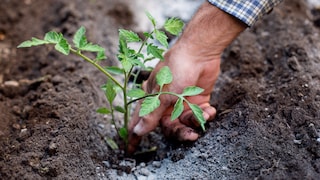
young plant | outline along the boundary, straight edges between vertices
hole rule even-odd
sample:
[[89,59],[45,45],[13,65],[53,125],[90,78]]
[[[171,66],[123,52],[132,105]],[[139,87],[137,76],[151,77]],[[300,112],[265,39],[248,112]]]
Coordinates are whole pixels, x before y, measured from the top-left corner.
[[[141,84],[137,84],[137,79],[141,70],[153,70],[144,64],[153,59],[157,59],[164,60],[163,53],[168,47],[168,38],[164,31],[160,30],[157,26],[156,21],[148,12],[147,15],[153,26],[153,31],[143,33],[144,37],[141,39],[137,33],[123,29],[119,29],[119,48],[117,57],[122,67],[109,66],[105,67],[101,65],[101,61],[106,59],[105,53],[105,49],[99,45],[88,42],[85,33],[86,31],[84,27],[80,27],[73,36],[73,44],[71,45],[63,35],[64,34],[52,31],[45,34],[44,39],[33,38],[30,40],[22,42],[17,48],[21,48],[49,44],[53,44],[56,50],[64,55],[75,54],[91,64],[104,74],[108,79],[106,83],[102,87],[105,93],[109,106],[100,108],[97,111],[98,113],[111,115],[112,121],[116,128],[118,134],[127,145],[128,143],[128,127],[131,111],[131,104],[137,100],[144,99],[139,112],[139,116],[144,116],[152,112],[160,106],[160,102],[159,97],[163,94],[169,94],[177,97],[178,99],[174,106],[171,118],[173,120],[179,117],[183,111],[185,102],[189,106],[204,131],[205,118],[203,117],[201,108],[195,104],[190,103],[185,97],[197,95],[203,92],[203,89],[194,86],[186,87],[181,94],[163,91],[163,86],[172,82],[173,78],[169,67],[165,66],[156,74],[156,82],[160,87],[160,91],[154,94],[147,94],[141,88]],[[176,18],[171,18],[165,21],[164,29],[173,35],[177,35],[181,32],[184,25],[182,21]],[[114,117],[115,111],[123,113],[123,122],[121,127],[117,127]],[[123,104],[114,104],[114,100],[119,93],[122,93],[123,100]],[[139,49],[134,49],[129,46],[130,43],[140,43]],[[95,53],[95,58],[90,58],[82,53],[91,52]],[[116,144],[112,140],[107,143],[112,147],[117,148]],[[122,74],[124,81],[120,82],[115,77]],[[162,48],[156,45],[154,40],[157,40],[162,46]],[[133,81],[131,84],[128,78],[133,77]],[[146,54],[142,53],[145,49]]]

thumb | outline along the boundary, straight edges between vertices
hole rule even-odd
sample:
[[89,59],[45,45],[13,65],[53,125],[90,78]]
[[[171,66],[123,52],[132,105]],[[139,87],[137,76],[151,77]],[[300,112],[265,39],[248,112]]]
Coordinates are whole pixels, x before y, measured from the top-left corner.
[[143,116],[144,117],[139,117],[139,113],[141,105],[141,103],[140,101],[135,111],[133,119],[133,122],[136,121],[133,126],[132,129],[133,133],[134,133],[139,136],[142,136],[148,133],[156,128],[159,124],[159,122],[164,113],[168,107],[170,103],[166,103],[164,97],[163,99],[160,95],[160,100],[161,102],[159,107],[157,108],[152,112],[147,115]]
[[139,117],[139,113],[142,101],[139,101],[134,112],[132,119],[130,122],[129,127],[129,136],[128,153],[131,154],[135,151],[141,140],[141,136],[142,136],[155,129],[158,125],[163,113],[167,107],[163,104],[159,106],[156,110],[149,114],[143,117]]

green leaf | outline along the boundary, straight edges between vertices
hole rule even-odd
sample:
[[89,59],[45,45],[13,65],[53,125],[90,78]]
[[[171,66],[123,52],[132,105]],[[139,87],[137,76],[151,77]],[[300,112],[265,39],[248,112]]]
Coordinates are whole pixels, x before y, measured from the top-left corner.
[[111,112],[112,111],[104,107],[101,108],[97,109],[96,112],[102,114],[110,114]]
[[165,84],[168,84],[172,82],[173,78],[172,74],[168,66],[165,66],[161,68],[156,75],[156,80],[157,84],[161,87]]
[[97,51],[96,60],[99,61],[103,60],[107,59],[107,58],[104,51],[99,51],[98,53]]
[[44,39],[44,40],[49,42],[55,44],[59,43],[63,37],[64,36],[60,33],[54,32],[55,31],[51,31],[47,33],[46,32]]
[[188,104],[197,120],[204,132],[205,130],[205,126],[204,126],[206,122],[206,120],[204,118],[202,109],[198,106],[199,105],[188,103],[190,104]]
[[128,97],[137,98],[138,98],[142,97],[146,95],[145,91],[144,91],[141,89],[132,89],[128,91],[127,94]]
[[140,42],[141,40],[138,35],[137,33],[123,29],[120,29],[119,32],[119,36],[125,38],[127,42]]
[[126,111],[123,107],[119,106],[115,106],[114,109],[119,112],[121,113],[125,113]]
[[183,103],[183,99],[181,98],[179,98],[176,102],[174,106],[174,108],[171,115],[171,120],[175,120],[176,119],[182,114],[184,107]]
[[123,127],[119,129],[119,133],[118,131],[120,137],[125,141],[127,141],[128,137],[128,132],[126,128]]
[[81,50],[93,52],[104,52],[105,50],[104,48],[96,44],[89,43],[83,46],[84,47],[78,48]]
[[148,32],[143,32],[143,33],[145,37],[146,38],[152,38],[152,34]]
[[116,75],[120,75],[124,73],[124,70],[121,68],[114,66],[108,66],[104,68],[106,71],[112,74]]
[[112,150],[118,150],[119,148],[117,144],[113,139],[106,137],[105,140],[106,142]]
[[203,92],[205,90],[199,87],[194,86],[190,86],[188,87],[187,87],[184,89],[182,94],[180,95],[185,96],[192,96],[197,95]]
[[59,42],[59,43],[56,44],[55,47],[56,50],[65,55],[68,55],[70,52],[70,46],[65,38],[62,37]]
[[16,47],[20,48],[23,48],[28,47],[41,45],[50,43],[50,42],[39,39],[33,37],[31,40],[28,40],[23,42],[19,45]]
[[166,34],[162,31],[156,29],[155,32],[155,36],[158,41],[164,46],[165,46],[167,49],[169,45],[168,44],[167,40],[168,38]]
[[115,85],[109,80],[105,85],[105,92],[107,99],[108,100],[110,104],[112,104],[116,96],[116,92],[114,88]]
[[127,58],[125,58],[120,61],[123,68],[125,72],[129,72],[131,69],[133,65],[132,64]]
[[142,68],[146,67],[145,66],[140,60],[134,57],[130,57],[129,59],[128,57],[128,60],[132,65],[141,67]]
[[178,35],[181,32],[184,25],[183,21],[177,18],[171,18],[167,20],[166,21],[164,26],[165,30],[174,35]]
[[164,58],[162,54],[163,54],[164,50],[159,48],[158,47],[151,44],[148,44],[147,49],[147,53],[148,55],[151,54],[155,57],[161,59],[159,60],[164,60]]
[[[120,35],[119,40],[119,54],[121,55],[122,54],[127,55],[128,54],[128,50],[127,41],[123,38],[125,37],[121,37]],[[121,57],[118,58],[121,60]]]
[[142,103],[141,106],[139,113],[140,118],[141,117],[146,115],[152,112],[157,108],[160,106],[160,101],[158,96],[154,96],[152,97],[146,97]]
[[85,26],[84,28],[83,26],[79,28],[76,32],[73,38],[73,42],[76,48],[80,49],[86,46],[87,44],[87,39],[85,35],[86,31]]
[[154,27],[156,26],[156,21],[154,17],[148,12],[146,12],[146,14],[149,19]]

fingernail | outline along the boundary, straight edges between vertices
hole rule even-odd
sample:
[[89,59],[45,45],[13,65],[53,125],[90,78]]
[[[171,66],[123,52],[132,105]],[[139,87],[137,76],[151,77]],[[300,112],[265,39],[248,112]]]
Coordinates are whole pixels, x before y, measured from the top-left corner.
[[141,121],[134,127],[133,132],[139,136],[142,136],[142,132],[143,126],[141,122]]
[[210,116],[208,116],[210,115],[204,112],[203,115],[204,119],[207,120],[208,120]]

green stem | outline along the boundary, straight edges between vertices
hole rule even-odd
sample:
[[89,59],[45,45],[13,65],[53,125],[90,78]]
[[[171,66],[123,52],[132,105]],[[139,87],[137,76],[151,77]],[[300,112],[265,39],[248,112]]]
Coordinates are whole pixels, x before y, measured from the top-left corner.
[[[143,48],[147,42],[149,38],[149,37],[146,37],[142,43],[137,53],[135,54],[140,54]],[[134,67],[132,67],[129,72],[129,74],[130,76]],[[135,80],[134,79],[133,84],[136,84],[136,77]],[[137,76],[138,76],[140,72],[140,68],[137,74]],[[150,34],[150,36],[152,35],[154,31],[153,30]]]
[[159,95],[159,93],[155,93],[153,94],[149,94],[139,98],[134,99],[128,102],[128,105],[133,103],[137,101],[145,98],[148,97]]
[[[138,54],[141,53],[142,50],[149,38],[149,36],[147,37],[146,37],[142,43],[142,45],[140,47],[138,51]],[[154,30],[150,33],[150,37],[154,32]]]
[[[127,92],[128,78],[128,74],[125,73],[125,77],[123,89],[123,93],[124,107],[125,110],[124,115],[124,127],[127,131],[128,129],[128,125],[130,112],[128,103],[126,102],[128,101],[127,96]],[[125,146],[127,149],[128,145],[128,137],[126,137],[125,142]]]
[[128,102],[128,105],[133,103],[139,100],[143,99],[147,97],[155,96],[163,94],[167,94],[177,96],[177,97],[182,99],[187,102],[190,102],[186,99],[184,99],[186,98],[178,94],[171,92],[156,92],[158,93],[149,94],[139,98],[134,99]]
[[85,60],[86,61],[92,64],[93,65],[99,70],[103,73],[109,78],[117,85],[122,89],[124,89],[124,88],[120,83],[119,81],[118,81],[109,73],[102,67],[94,61],[89,58],[86,56],[82,54],[74,49],[70,48],[70,51],[75,54],[79,56]]

